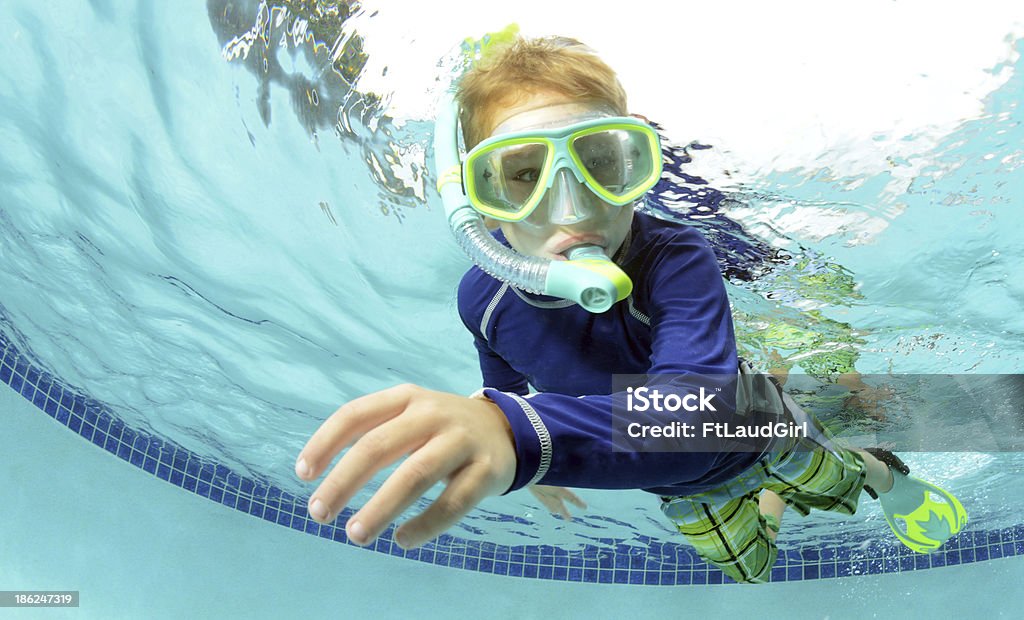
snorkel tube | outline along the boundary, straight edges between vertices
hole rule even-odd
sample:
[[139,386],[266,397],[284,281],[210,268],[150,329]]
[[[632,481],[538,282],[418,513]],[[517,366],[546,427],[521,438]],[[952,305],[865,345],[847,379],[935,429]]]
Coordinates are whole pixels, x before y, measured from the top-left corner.
[[499,243],[487,229],[480,214],[472,208],[462,188],[461,161],[458,145],[458,106],[450,91],[442,95],[435,127],[434,144],[437,187],[441,195],[448,223],[457,241],[473,262],[489,275],[527,292],[550,295],[574,301],[590,312],[601,313],[629,295],[632,289],[632,281],[597,245],[582,246],[570,252],[566,262],[523,255]]

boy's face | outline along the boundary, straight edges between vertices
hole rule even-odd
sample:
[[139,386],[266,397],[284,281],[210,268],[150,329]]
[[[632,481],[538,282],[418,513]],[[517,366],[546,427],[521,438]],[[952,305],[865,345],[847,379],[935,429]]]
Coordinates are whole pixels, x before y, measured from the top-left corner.
[[[566,254],[572,248],[583,243],[602,247],[608,256],[614,256],[624,241],[631,225],[633,214],[633,205],[617,206],[605,202],[566,170],[558,170],[558,177],[532,214],[520,222],[500,222],[500,227],[513,248],[523,254],[554,260],[567,260]],[[615,111],[605,104],[580,102],[564,95],[554,94],[539,94],[530,96],[496,114],[496,127],[490,132],[491,137],[506,133],[536,129],[552,129],[596,118],[618,116]]]

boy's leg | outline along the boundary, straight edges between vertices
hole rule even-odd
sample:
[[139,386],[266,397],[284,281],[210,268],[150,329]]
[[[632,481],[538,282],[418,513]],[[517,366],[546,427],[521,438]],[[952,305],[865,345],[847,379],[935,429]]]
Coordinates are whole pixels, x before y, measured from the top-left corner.
[[759,508],[767,523],[767,531],[768,535],[773,541],[776,540],[781,526],[781,521],[786,505],[780,496],[774,492],[768,489],[764,489],[761,493],[758,500]]
[[762,583],[767,581],[778,554],[778,549],[766,526],[766,521],[759,508],[756,492],[739,498],[732,499],[720,505],[699,502],[683,497],[662,498],[662,510],[703,559],[719,568],[733,580],[743,583]]
[[813,445],[809,442],[802,442],[783,454],[768,467],[769,479],[765,487],[781,496],[787,504],[803,515],[807,515],[811,508],[848,514],[854,514],[857,508],[860,495],[866,480],[867,469],[864,460],[859,452],[840,446],[834,442],[827,446]]
[[[768,480],[763,487],[777,493],[797,512],[806,516],[812,508],[854,515],[869,470],[861,453],[848,448],[830,434],[818,420],[801,407],[773,381],[784,404],[790,420],[808,430],[806,436],[791,438],[781,452],[774,457],[767,468]],[[875,469],[871,468],[872,479],[880,473]]]
[[894,481],[893,475],[888,465],[878,459],[870,453],[861,449],[854,448],[854,451],[858,452],[865,464],[866,470],[866,477],[865,486],[869,486],[878,492],[885,493],[892,489]]

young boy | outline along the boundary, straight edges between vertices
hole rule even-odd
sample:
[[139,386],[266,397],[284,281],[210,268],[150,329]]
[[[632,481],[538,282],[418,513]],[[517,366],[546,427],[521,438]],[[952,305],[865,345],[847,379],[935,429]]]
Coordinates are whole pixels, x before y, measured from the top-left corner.
[[[367,544],[406,506],[439,480],[448,480],[447,489],[425,513],[402,525],[395,534],[400,545],[411,547],[428,540],[469,511],[484,496],[531,486],[548,507],[566,514],[562,500],[576,497],[559,487],[641,488],[661,497],[663,511],[701,555],[738,582],[765,582],[778,552],[774,542],[786,504],[805,515],[813,508],[853,514],[864,485],[884,494],[895,484],[910,485],[905,466],[892,454],[840,448],[764,375],[755,375],[737,356],[729,304],[716,259],[707,241],[692,227],[651,218],[628,205],[611,204],[589,185],[598,177],[612,192],[622,191],[642,159],[643,137],[623,141],[617,152],[600,146],[602,126],[626,125],[626,96],[612,70],[589,49],[569,39],[519,39],[494,51],[464,74],[458,91],[463,132],[479,194],[498,205],[536,204],[532,211],[500,222],[495,237],[522,255],[565,261],[577,246],[597,246],[633,280],[632,294],[606,311],[595,315],[570,301],[528,293],[472,267],[459,286],[459,312],[478,349],[485,388],[469,399],[406,385],[355,400],[339,409],[309,441],[295,469],[306,480],[323,470],[337,451],[361,437],[311,498],[309,511],[318,521],[329,522],[375,470],[405,454],[411,454],[368,503],[348,521],[348,534],[356,543]],[[653,452],[615,450],[610,439],[613,406],[623,395],[610,393],[613,374],[683,377],[680,386],[697,377],[738,377],[778,420],[806,423],[813,431],[803,438],[765,439],[745,450]],[[542,135],[557,142],[562,131],[574,141],[575,155],[553,170],[528,149],[512,146],[474,158],[474,147],[488,139]],[[599,145],[590,149],[580,135],[590,136]],[[699,425],[702,413],[685,418]]]

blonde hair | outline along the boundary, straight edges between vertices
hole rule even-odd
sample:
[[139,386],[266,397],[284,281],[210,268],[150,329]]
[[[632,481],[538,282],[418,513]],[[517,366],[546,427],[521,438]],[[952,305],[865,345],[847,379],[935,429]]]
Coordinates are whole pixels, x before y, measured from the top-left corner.
[[541,94],[558,94],[583,101],[607,104],[618,114],[627,115],[626,95],[613,70],[589,48],[576,40],[562,37],[551,37],[531,39],[517,36],[512,42],[490,51],[464,74],[459,83],[456,96],[461,108],[461,120],[466,147],[471,148],[486,138],[496,126],[495,120],[501,108],[512,105],[526,97]]

